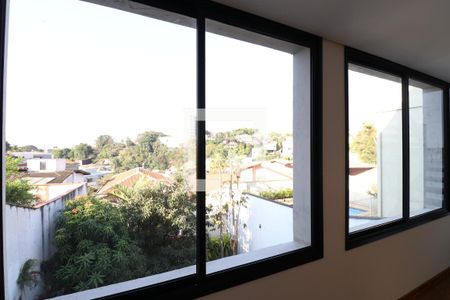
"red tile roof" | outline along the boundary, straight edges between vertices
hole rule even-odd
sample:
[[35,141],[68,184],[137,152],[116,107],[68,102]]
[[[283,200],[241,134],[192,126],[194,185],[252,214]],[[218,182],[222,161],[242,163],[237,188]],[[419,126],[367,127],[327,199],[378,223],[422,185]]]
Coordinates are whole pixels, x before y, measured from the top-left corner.
[[170,181],[166,177],[161,174],[152,171],[147,169],[141,168],[135,168],[130,170],[117,174],[111,177],[106,183],[97,193],[101,195],[105,195],[109,193],[113,190],[115,186],[120,184],[125,186],[130,187],[134,186],[138,180],[143,179],[147,180],[151,183],[156,183],[163,182],[167,183]]

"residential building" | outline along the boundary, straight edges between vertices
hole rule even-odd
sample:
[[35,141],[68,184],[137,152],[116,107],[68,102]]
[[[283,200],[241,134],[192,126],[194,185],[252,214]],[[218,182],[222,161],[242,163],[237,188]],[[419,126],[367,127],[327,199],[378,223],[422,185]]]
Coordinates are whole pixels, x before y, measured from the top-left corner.
[[51,184],[62,183],[79,183],[88,182],[88,180],[90,173],[83,170],[73,170],[75,171],[67,170],[62,171],[50,172],[33,172],[27,173],[25,178],[29,180],[33,185],[39,184],[43,184],[47,183]]
[[28,171],[33,172],[53,172],[62,171],[66,170],[66,160],[64,159],[49,159],[31,158],[26,161]]
[[138,181],[142,180],[147,181],[150,186],[162,182],[167,184],[170,180],[163,175],[159,173],[143,168],[135,168],[118,174],[112,175],[100,189],[96,194],[105,196],[113,191],[117,185],[122,185],[127,187],[131,187],[135,185]]
[[268,161],[254,162],[240,169],[240,175],[239,182],[242,190],[257,193],[270,189],[293,188],[293,161],[275,160]]
[[282,150],[281,155],[283,158],[287,158],[292,159],[293,157],[294,146],[293,145],[293,137],[287,137],[282,143]]

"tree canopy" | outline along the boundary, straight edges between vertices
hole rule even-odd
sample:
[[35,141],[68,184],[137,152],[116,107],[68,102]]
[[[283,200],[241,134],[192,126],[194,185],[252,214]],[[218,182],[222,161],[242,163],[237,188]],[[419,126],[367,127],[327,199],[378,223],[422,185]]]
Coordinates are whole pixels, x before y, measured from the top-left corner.
[[79,160],[84,159],[93,158],[94,156],[94,149],[89,145],[85,143],[80,143],[72,148],[72,153],[73,159]]
[[114,142],[113,138],[109,135],[101,135],[96,139],[95,144],[96,148],[99,153],[105,146],[106,146],[114,144]]
[[350,146],[351,151],[358,154],[361,161],[367,163],[372,164],[376,164],[377,159],[376,146],[376,137],[377,133],[376,129],[373,124],[369,123],[370,122],[365,122],[361,130],[357,133],[352,142]]
[[140,181],[131,189],[120,185],[111,196],[116,199],[122,212],[126,216],[131,236],[143,250],[148,259],[148,271],[153,274],[187,266],[195,263],[195,235],[196,229],[195,210],[195,195],[190,192],[183,178],[177,177],[172,184],[160,183],[154,186],[149,186],[145,180]]
[[67,148],[60,149],[56,148],[58,149],[53,149],[52,152],[54,158],[66,158],[68,159],[72,156],[71,149]]
[[36,201],[36,197],[32,193],[33,188],[29,182],[23,178],[19,171],[19,167],[20,159],[15,157],[7,156],[6,159],[6,202],[10,204],[30,207],[34,205]]
[[55,292],[61,293],[74,292],[109,284],[137,278],[145,275],[145,258],[141,250],[129,235],[125,217],[119,208],[106,201],[91,197],[82,197],[67,202],[63,213],[58,222],[55,238],[57,251],[53,258],[46,264],[46,268],[50,269],[48,273],[48,283]]
[[55,240],[57,248],[55,255],[46,264],[47,283],[55,295],[58,294],[72,292],[137,278],[176,269],[195,264],[195,234],[196,230],[195,205],[195,195],[190,193],[185,181],[181,177],[177,177],[174,182],[151,185],[146,181],[139,181],[132,187],[117,186],[114,193],[102,199],[93,196],[79,197],[66,203],[64,211],[57,224]]

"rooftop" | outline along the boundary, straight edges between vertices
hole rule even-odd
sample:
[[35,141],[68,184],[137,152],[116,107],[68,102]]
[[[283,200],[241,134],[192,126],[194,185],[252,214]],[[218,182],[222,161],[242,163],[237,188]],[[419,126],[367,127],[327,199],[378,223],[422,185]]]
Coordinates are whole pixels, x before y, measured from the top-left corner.
[[116,185],[123,185],[128,187],[132,187],[138,180],[143,179],[147,180],[151,183],[168,182],[168,178],[159,173],[151,171],[151,170],[143,168],[135,168],[112,176],[106,183],[98,192],[99,195],[105,195],[109,193],[113,190]]
[[32,184],[41,184],[52,183],[54,184],[59,183],[63,183],[65,179],[67,179],[72,173],[76,173],[84,175],[88,175],[91,173],[81,170],[65,170],[67,171],[45,172],[32,172],[28,173],[26,177],[28,177],[28,178]]

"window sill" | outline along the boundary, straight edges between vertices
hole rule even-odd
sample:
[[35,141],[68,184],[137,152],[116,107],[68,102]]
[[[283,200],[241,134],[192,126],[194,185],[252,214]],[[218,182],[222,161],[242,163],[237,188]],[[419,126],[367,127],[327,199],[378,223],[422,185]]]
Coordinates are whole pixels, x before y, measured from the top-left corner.
[[415,227],[435,220],[443,217],[450,216],[450,214],[444,207],[439,209],[429,210],[428,211],[424,210],[420,214],[416,214],[406,221],[402,219],[393,220],[389,223],[380,225],[375,227],[371,227],[365,230],[361,230],[347,233],[346,238],[346,250],[350,250],[357,247],[370,243],[389,236]]
[[188,276],[195,275],[196,267],[194,266],[187,267],[170,271],[141,278],[136,279],[122,282],[104,286],[97,288],[74,293],[56,297],[51,299],[71,300],[72,299],[76,300],[81,299],[90,299],[99,298],[121,293],[128,292],[137,289],[146,287],[160,283],[177,279]]
[[[69,300],[74,299],[91,299],[104,297],[124,293],[149,286],[190,276],[195,276],[195,265],[183,268],[174,270],[142,278],[126,281],[97,288],[56,297],[51,299]],[[289,253],[309,246],[305,243],[301,243],[292,241],[294,242],[285,243],[247,253],[231,256],[216,260],[207,263],[207,271],[209,275],[214,276],[214,273],[240,267],[254,263],[258,261]]]
[[210,274],[228,269],[229,269],[256,262],[260,260],[267,259],[276,256],[284,254],[309,246],[305,243],[301,243],[293,241],[291,242],[285,243],[261,249],[237,255],[231,256],[208,262],[207,263],[207,273]]

